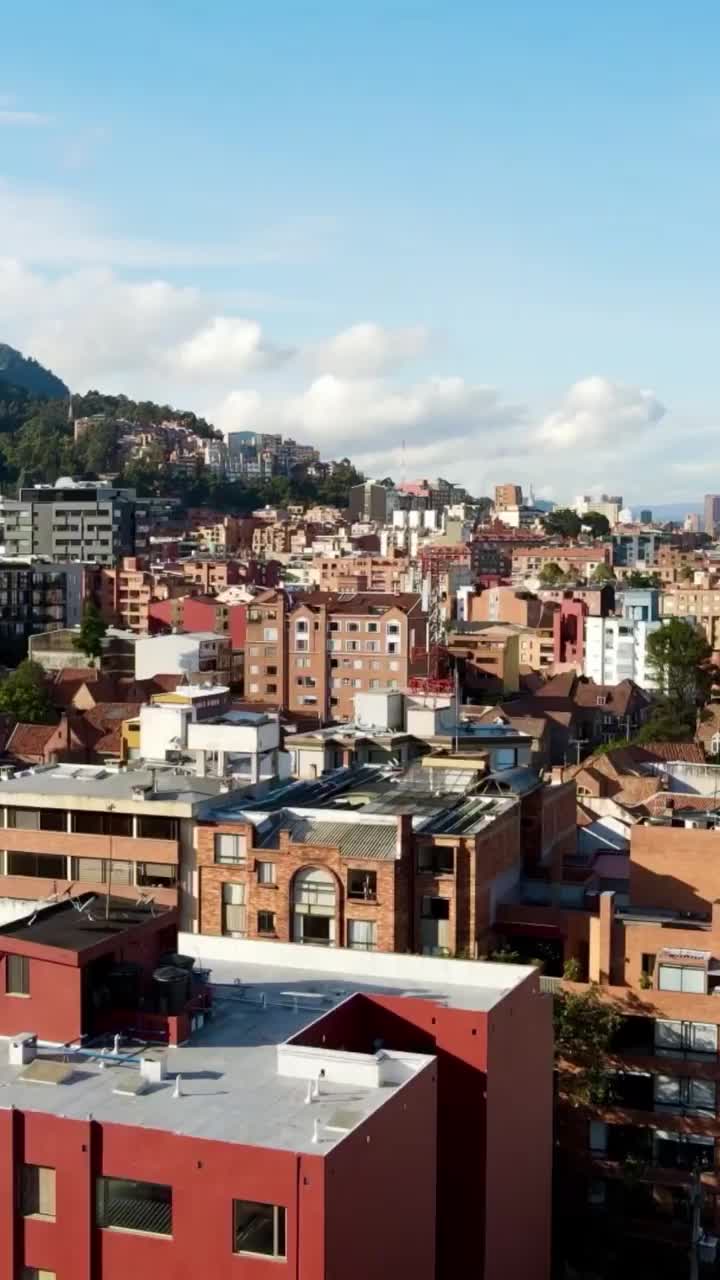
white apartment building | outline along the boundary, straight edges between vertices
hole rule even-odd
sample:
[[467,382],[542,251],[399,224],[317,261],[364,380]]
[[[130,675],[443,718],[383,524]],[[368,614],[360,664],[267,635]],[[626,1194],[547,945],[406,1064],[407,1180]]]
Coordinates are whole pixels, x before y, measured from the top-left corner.
[[211,672],[229,677],[232,664],[232,649],[230,637],[217,635],[211,632],[189,632],[138,638],[135,648],[135,679],[149,679],[158,674],[198,675],[207,677]]
[[655,691],[658,687],[657,679],[647,663],[647,637],[662,625],[660,621],[642,621],[623,618],[587,616],[585,620],[585,651],[584,674],[599,684],[616,684],[626,679],[632,680],[643,689]]

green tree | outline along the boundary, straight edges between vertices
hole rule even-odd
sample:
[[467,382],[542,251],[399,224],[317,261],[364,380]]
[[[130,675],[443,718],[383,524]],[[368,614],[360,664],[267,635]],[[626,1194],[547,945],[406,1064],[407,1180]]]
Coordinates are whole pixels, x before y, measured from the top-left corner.
[[591,511],[582,516],[582,527],[589,530],[593,538],[598,538],[607,536],[610,532],[610,524],[608,518],[603,514],[595,511]]
[[7,714],[24,723],[54,723],[57,717],[48,693],[45,672],[39,664],[26,659],[0,683],[0,711]]
[[624,577],[622,585],[628,588],[640,589],[643,588],[659,588],[663,585],[658,574],[648,574],[637,570],[633,570]]
[[680,618],[672,618],[647,637],[647,661],[668,704],[679,716],[691,713],[694,719],[698,707],[704,705],[709,697],[714,671],[711,662],[712,651],[702,627]]
[[545,515],[542,520],[543,527],[548,534],[557,535],[568,538],[574,538],[578,536],[581,530],[582,522],[576,512],[568,508],[559,508]]
[[94,601],[87,601],[84,606],[79,635],[73,639],[73,646],[82,652],[91,660],[96,661],[100,658],[102,651],[102,642],[107,630],[107,625]]
[[558,562],[550,561],[543,566],[539,574],[539,581],[543,586],[554,587],[565,583],[565,575]]
[[573,1105],[597,1105],[611,1097],[611,1075],[608,1068],[607,1056],[613,1036],[622,1021],[621,1016],[611,1004],[601,1001],[596,986],[592,985],[581,993],[563,991],[554,996],[554,1021],[556,1065],[560,1090],[565,1099]]
[[611,567],[603,563],[597,565],[592,574],[592,581],[600,584],[616,580],[615,576]]

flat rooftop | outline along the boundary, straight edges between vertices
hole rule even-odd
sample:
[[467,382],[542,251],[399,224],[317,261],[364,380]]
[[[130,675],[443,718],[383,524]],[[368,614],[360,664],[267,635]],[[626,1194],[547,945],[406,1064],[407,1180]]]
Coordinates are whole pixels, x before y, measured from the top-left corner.
[[[279,1046],[356,992],[420,998],[455,1008],[485,1012],[535,971],[532,967],[338,951],[273,943],[247,943],[182,934],[178,946],[209,970],[215,1004],[213,1018],[193,1034],[189,1045],[167,1051],[167,1078],[137,1095],[131,1089],[140,1079],[140,1042],[122,1041],[119,1057],[102,1053],[99,1041],[80,1054],[67,1047],[40,1046],[39,1059],[66,1064],[70,1074],[63,1083],[42,1084],[20,1079],[27,1068],[9,1065],[6,1044],[0,1039],[0,1106],[79,1119],[165,1130],[190,1137],[247,1144],[323,1156],[387,1102],[404,1083],[373,1086],[333,1082],[332,1051],[313,1050],[315,1067],[328,1064],[319,1099],[305,1102],[312,1066],[304,1078],[278,1074]],[[430,1055],[398,1054],[408,1061],[407,1080],[435,1061]],[[232,959],[210,959],[218,944]],[[347,966],[367,963],[368,972],[350,973]],[[173,1097],[176,1076],[181,1075],[182,1097]],[[315,1120],[319,1121],[319,1142],[312,1142]],[[356,1055],[370,1066],[374,1055]]]
[[110,896],[109,911],[106,916],[106,896],[84,893],[70,901],[66,898],[52,905],[38,903],[38,910],[29,915],[0,927],[0,949],[3,939],[10,938],[18,941],[80,953],[165,913],[167,908],[153,906],[149,901],[134,903],[126,899]]
[[366,765],[360,768],[335,769],[318,780],[281,783],[259,796],[243,795],[218,807],[211,801],[201,809],[200,818],[222,822],[251,822],[258,832],[258,845],[277,848],[279,832],[289,831],[292,841],[340,847],[341,851],[358,856],[396,856],[397,819],[401,814],[411,815],[414,830],[429,835],[474,835],[515,805],[515,795],[477,795],[477,778],[467,769],[429,769],[416,765],[406,770]]
[[[179,803],[192,806],[222,793],[222,781],[216,778],[200,778],[190,774],[179,774],[171,768],[144,769],[140,768],[121,769],[113,766],[63,763],[58,765],[38,766],[16,771],[12,777],[0,780],[0,803],[10,804],[28,802],[52,807],[59,799],[87,801],[87,808],[99,807],[91,802],[119,801],[165,804]],[[147,788],[144,798],[134,794],[137,788]]]

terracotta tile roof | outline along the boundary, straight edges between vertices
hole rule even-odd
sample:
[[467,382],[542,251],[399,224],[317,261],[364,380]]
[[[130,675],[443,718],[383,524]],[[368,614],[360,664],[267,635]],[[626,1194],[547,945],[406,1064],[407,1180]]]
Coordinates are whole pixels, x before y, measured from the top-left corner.
[[670,793],[666,791],[659,791],[646,801],[645,807],[649,816],[659,816],[666,812],[670,801],[673,806],[673,811],[694,810],[701,812],[712,812],[720,810],[720,797],[700,796],[683,793]]
[[56,733],[57,725],[39,724],[34,724],[18,722],[8,738],[6,748],[8,754],[20,757],[41,757],[47,744]]
[[55,685],[67,682],[74,683],[81,683],[99,679],[101,674],[97,668],[93,667],[66,667],[59,670],[55,675],[53,682]]

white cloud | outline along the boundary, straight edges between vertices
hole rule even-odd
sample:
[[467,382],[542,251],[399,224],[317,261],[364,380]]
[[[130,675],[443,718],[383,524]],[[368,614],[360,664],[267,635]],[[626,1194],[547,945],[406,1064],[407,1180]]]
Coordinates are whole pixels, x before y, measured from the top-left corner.
[[395,387],[380,379],[345,379],[326,374],[316,378],[304,391],[282,397],[269,397],[263,400],[250,399],[247,392],[233,392],[217,405],[213,418],[223,430],[243,429],[252,421],[297,434],[304,439],[316,441],[319,447],[370,452],[381,443],[391,449],[405,438],[410,446],[429,441],[442,442],[447,450],[457,439],[519,424],[524,418],[524,409],[501,402],[494,388],[472,385],[457,377],[432,377],[407,387]]
[[179,379],[198,386],[217,385],[216,377],[226,373],[231,383],[240,374],[288,359],[288,351],[267,339],[256,322],[238,317],[213,315],[214,299],[195,289],[179,287],[162,280],[126,281],[107,268],[89,267],[55,277],[36,272],[11,259],[0,259],[0,335],[53,369],[78,391],[94,386],[145,394],[149,378],[155,395],[170,397]]
[[235,375],[244,371],[275,367],[289,360],[294,354],[293,348],[277,346],[266,339],[259,324],[254,321],[232,316],[217,316],[169,353],[169,364],[183,374]]
[[52,124],[52,118],[47,114],[31,111],[8,109],[0,109],[0,126],[40,127]]
[[545,417],[539,429],[538,435],[541,442],[563,448],[582,444],[584,448],[616,437],[626,428],[636,432],[659,422],[665,414],[665,408],[652,391],[620,384],[598,375],[576,382],[567,393],[559,409]]
[[307,260],[316,254],[318,241],[328,234],[332,224],[328,218],[299,217],[260,233],[246,233],[233,243],[195,244],[172,241],[157,241],[115,233],[92,207],[62,192],[16,183],[0,178],[0,244],[3,254],[33,265],[51,265],[65,268],[91,265],[146,269],[246,266]]
[[372,323],[360,323],[346,329],[318,347],[314,354],[316,363],[321,372],[348,378],[365,378],[384,374],[420,356],[428,347],[430,336],[429,331],[423,326],[388,328]]

